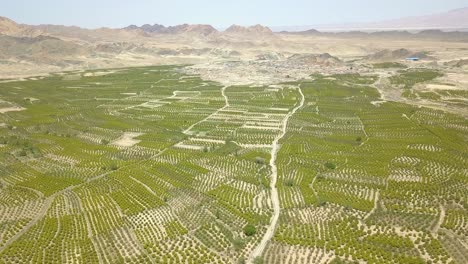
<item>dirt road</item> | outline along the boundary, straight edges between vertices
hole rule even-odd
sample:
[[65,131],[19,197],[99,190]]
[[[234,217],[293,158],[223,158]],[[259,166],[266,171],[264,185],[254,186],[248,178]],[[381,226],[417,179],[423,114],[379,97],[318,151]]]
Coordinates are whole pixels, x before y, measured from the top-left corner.
[[253,263],[254,259],[261,256],[265,250],[266,246],[273,236],[276,228],[280,213],[280,206],[277,188],[276,189],[277,175],[277,170],[276,161],[277,155],[279,148],[279,141],[285,136],[286,132],[287,125],[290,117],[294,115],[297,110],[304,106],[305,99],[304,95],[299,85],[298,89],[301,96],[301,100],[298,106],[297,106],[291,111],[286,115],[282,122],[282,127],[281,132],[274,140],[272,144],[270,164],[271,168],[271,181],[270,185],[271,189],[271,200],[273,207],[273,214],[271,218],[270,223],[266,232],[260,242],[252,252],[249,258],[249,263]]

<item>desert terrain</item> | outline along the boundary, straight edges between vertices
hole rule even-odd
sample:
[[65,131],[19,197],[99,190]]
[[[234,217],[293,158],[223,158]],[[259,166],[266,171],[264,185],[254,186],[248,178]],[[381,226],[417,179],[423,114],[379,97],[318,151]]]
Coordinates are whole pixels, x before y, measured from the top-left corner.
[[263,25],[245,26],[234,25],[221,31],[209,25],[150,25],[92,29],[53,25],[24,25],[0,16],[0,263],[461,263],[468,263],[468,170],[468,33],[435,30],[368,32],[273,31]]

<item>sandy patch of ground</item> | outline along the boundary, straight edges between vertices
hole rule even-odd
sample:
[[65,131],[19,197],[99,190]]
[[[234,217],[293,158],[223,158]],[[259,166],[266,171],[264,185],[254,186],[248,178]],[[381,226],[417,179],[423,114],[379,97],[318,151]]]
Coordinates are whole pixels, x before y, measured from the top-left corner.
[[452,82],[458,82],[462,84],[468,84],[468,74],[462,73],[447,73],[445,79],[446,79]]
[[31,97],[28,97],[23,99],[30,101],[31,103],[35,101],[39,101],[40,99],[35,98]]
[[426,89],[433,90],[465,90],[461,87],[449,85],[437,84],[428,84],[427,86],[426,84]]
[[22,107],[18,107],[14,106],[16,107],[10,107],[0,108],[0,113],[3,113],[1,114],[9,112],[22,111],[27,109]]
[[277,88],[268,88],[266,89],[265,90],[265,91],[270,92],[277,92],[281,90]]
[[115,145],[123,147],[130,147],[139,143],[142,140],[133,139],[136,137],[137,137],[144,134],[143,133],[133,132],[125,132],[121,137],[111,143],[114,145]]
[[0,83],[6,83],[13,82],[22,81],[26,81],[23,79],[9,79],[5,80],[0,80]]
[[36,77],[28,78],[28,80],[41,80],[45,78],[44,76],[38,76],[40,77]]
[[89,72],[85,73],[82,75],[86,77],[95,76],[104,76],[110,74],[116,73],[118,71],[116,70],[112,71],[105,71]]
[[65,75],[61,78],[64,80],[72,81],[73,80],[79,80],[81,79],[81,75],[79,74],[72,74],[68,75]]
[[283,111],[287,112],[290,110],[287,108],[267,108],[270,110],[279,111]]
[[257,149],[270,149],[271,147],[271,145],[267,144],[242,144],[234,141],[233,143],[234,143],[239,146],[243,148],[252,149],[252,148]]
[[205,142],[210,143],[225,144],[226,142],[227,141],[221,140],[212,139],[200,138],[190,138],[191,141]]
[[166,104],[170,104],[170,102],[158,101],[151,101],[138,105],[139,106],[153,109],[154,108],[160,107]]
[[177,98],[175,97],[182,98],[189,98],[198,95],[202,94],[201,93],[200,91],[173,91],[173,95],[168,98]]
[[174,145],[174,147],[179,148],[193,150],[202,150],[205,148],[202,146],[194,145],[190,145],[181,143],[177,143],[179,144]]
[[380,101],[372,101],[371,104],[373,104],[375,106],[379,106],[384,103],[388,101],[382,100],[378,100]]
[[280,128],[279,127],[267,126],[263,126],[247,125],[243,125],[242,128],[252,129],[265,130],[280,130]]
[[71,89],[87,89],[88,87],[74,86],[68,86],[70,87],[66,87],[64,88]]

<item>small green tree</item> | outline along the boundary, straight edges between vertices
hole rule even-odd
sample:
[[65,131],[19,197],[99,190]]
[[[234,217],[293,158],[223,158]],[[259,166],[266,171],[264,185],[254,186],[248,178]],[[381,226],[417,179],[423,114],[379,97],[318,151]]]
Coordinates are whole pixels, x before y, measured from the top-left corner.
[[256,157],[255,160],[256,163],[261,165],[265,164],[265,159],[261,157]]
[[319,202],[318,200],[317,203],[318,207],[322,207],[326,205],[326,201],[324,201],[320,199],[319,198]]
[[116,163],[112,163],[110,166],[110,169],[113,170],[117,170],[118,169],[118,165]]
[[247,224],[244,228],[244,234],[247,236],[252,236],[256,234],[256,228],[255,226],[251,224]]
[[240,264],[245,264],[246,262],[244,257],[242,256],[238,259],[237,263]]
[[284,186],[290,187],[294,186],[294,181],[291,179],[287,179],[284,184],[286,185]]
[[325,165],[328,169],[332,169],[332,170],[336,169],[336,164],[335,164],[331,162],[327,162]]
[[253,262],[255,264],[263,264],[264,262],[262,257],[256,257]]
[[236,250],[240,250],[244,247],[245,243],[246,242],[242,239],[240,238],[234,238],[232,242],[234,247]]

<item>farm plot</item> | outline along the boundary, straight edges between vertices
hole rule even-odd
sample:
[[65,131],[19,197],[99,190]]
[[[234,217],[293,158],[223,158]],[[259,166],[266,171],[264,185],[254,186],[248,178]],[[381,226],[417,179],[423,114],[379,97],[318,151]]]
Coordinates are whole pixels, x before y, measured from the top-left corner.
[[[181,74],[178,67],[164,66],[111,70],[105,74],[98,72],[65,73],[42,79],[1,84],[0,96],[5,102],[25,109],[1,113],[0,208],[1,216],[0,262],[11,263],[25,262],[128,263],[229,263],[248,256],[265,231],[272,213],[271,202],[269,198],[270,168],[267,163],[274,138],[279,134],[282,121],[298,100],[297,88],[289,85],[274,88],[224,87],[198,78]],[[246,233],[244,229],[247,224],[255,227],[256,233]],[[22,93],[20,97],[14,87],[21,87]]]
[[[0,263],[240,263],[258,255],[267,263],[326,263],[337,262],[400,263],[467,263],[467,143],[468,121],[460,116],[430,109],[392,102],[372,103],[379,99],[379,93],[372,86],[377,77],[353,75],[315,76],[310,80],[258,87],[222,85],[183,74],[179,66],[158,66],[56,74],[45,78],[0,84],[0,108],[13,107],[22,111],[0,111]],[[437,76],[419,71],[401,75],[394,81],[409,86]]]
[[[379,96],[374,89],[362,84],[371,84],[375,79],[366,82],[361,78],[343,75],[326,78],[317,75],[315,81],[303,82],[301,86],[306,98],[305,106],[292,117],[278,156],[278,188],[282,211],[275,236],[262,258],[269,263],[327,263],[331,261],[362,261],[372,263],[463,263],[468,253],[467,248],[456,243],[465,243],[467,236],[459,232],[456,224],[449,227],[445,224],[455,220],[447,220],[447,208],[452,208],[450,219],[459,218],[458,208],[466,213],[466,194],[461,192],[462,185],[466,187],[467,146],[465,134],[468,123],[462,117],[434,110],[413,107],[405,104],[388,102],[377,105],[372,104]],[[423,72],[421,76],[413,76],[407,85],[433,77],[437,74]]]

